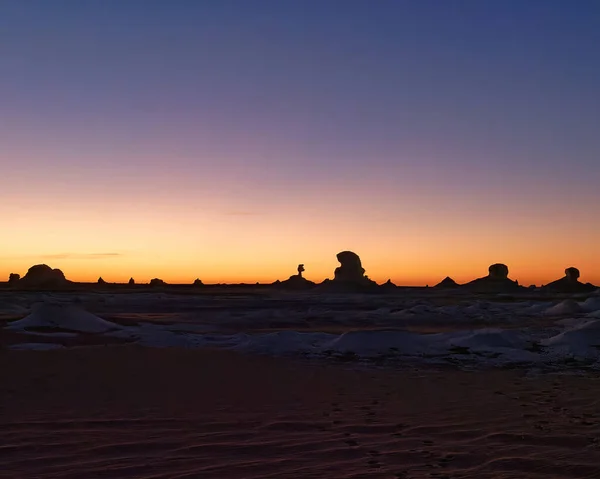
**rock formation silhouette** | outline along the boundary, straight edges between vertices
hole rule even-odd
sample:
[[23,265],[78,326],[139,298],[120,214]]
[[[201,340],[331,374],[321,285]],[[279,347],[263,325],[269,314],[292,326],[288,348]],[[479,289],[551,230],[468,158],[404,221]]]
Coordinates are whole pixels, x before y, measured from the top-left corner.
[[31,267],[23,278],[19,282],[19,286],[27,288],[57,288],[65,286],[71,283],[65,277],[64,273],[58,269],[53,269],[47,265],[43,264],[39,264]]
[[580,271],[574,267],[565,268],[565,276],[555,281],[548,284],[542,288],[545,291],[560,293],[570,293],[587,292],[595,290],[597,287],[589,283],[583,283],[579,281]]
[[131,277],[128,282],[129,285],[135,285],[135,281],[133,277]]
[[202,281],[198,278],[193,282],[193,286],[202,286],[204,285]]
[[327,291],[340,292],[354,292],[373,291],[379,289],[378,284],[369,279],[365,274],[365,270],[362,266],[360,258],[357,254],[351,251],[342,251],[336,255],[337,259],[341,265],[334,270],[334,280],[326,280],[319,286]]
[[97,282],[100,285],[105,285],[107,284],[105,280],[101,277],[100,276]]
[[159,286],[165,286],[166,284],[162,279],[156,278],[154,278],[150,280],[150,286],[158,287]]
[[508,268],[505,264],[497,263],[491,265],[488,269],[489,274],[485,277],[479,278],[468,283],[464,286],[473,292],[490,293],[505,293],[514,292],[522,289],[517,282],[509,279],[508,276],[509,272]]
[[18,285],[19,282],[21,278],[19,274],[15,273],[11,273],[9,276],[8,282],[9,286],[13,286]]
[[365,271],[359,257],[356,253],[349,251],[343,251],[337,254],[337,258],[341,265],[334,270],[334,280],[338,281],[355,283],[359,283],[363,282],[365,277],[364,275]]
[[290,276],[287,280],[283,281],[278,281],[273,284],[282,288],[295,290],[311,288],[315,286],[315,283],[306,279],[302,275],[305,270],[304,264],[299,264],[297,268],[297,274]]
[[447,276],[447,277],[442,280],[441,282],[434,286],[434,288],[443,289],[452,289],[460,287],[460,285],[450,277]]

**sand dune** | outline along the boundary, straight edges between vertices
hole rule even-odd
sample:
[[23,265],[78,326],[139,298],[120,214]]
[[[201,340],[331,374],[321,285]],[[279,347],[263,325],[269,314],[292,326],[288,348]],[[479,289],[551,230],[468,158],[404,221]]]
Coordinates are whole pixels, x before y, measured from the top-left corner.
[[390,371],[344,369],[342,365],[327,365],[240,355],[222,351],[147,349],[131,345],[50,351],[3,351],[3,366],[0,370],[1,398],[0,477],[13,478],[305,478],[596,478],[600,469],[600,393],[598,378],[557,375],[532,376],[522,371],[469,372],[427,368]]

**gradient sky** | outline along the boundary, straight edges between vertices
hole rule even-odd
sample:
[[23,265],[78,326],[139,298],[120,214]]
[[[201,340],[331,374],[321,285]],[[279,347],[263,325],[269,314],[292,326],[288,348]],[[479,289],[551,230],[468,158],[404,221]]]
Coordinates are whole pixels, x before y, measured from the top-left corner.
[[461,282],[486,274],[488,264],[502,261],[522,284],[543,283],[562,276],[565,266],[579,266],[583,281],[600,282],[600,2],[593,0],[238,0],[1,0],[0,13],[0,278],[42,261],[64,270],[69,279],[118,281],[159,277],[169,282],[273,281],[294,274],[298,262],[306,264],[306,277],[317,281],[333,275],[336,253],[347,248],[358,252],[371,279],[408,284],[433,284],[449,274]]

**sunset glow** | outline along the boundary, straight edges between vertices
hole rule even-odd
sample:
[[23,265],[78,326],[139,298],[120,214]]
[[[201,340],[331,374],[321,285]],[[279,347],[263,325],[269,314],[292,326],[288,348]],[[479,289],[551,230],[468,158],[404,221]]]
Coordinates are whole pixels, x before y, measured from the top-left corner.
[[[549,7],[543,13],[525,8],[516,21],[498,2],[486,12],[474,2],[460,15],[446,2],[383,2],[373,9],[370,2],[306,2],[235,2],[178,2],[179,8],[166,10],[167,2],[95,2],[58,7],[42,2],[7,2],[0,7],[2,70],[0,77],[0,280],[40,262],[62,269],[70,280],[125,282],[132,276],[140,283],[158,276],[167,282],[270,282],[293,275],[299,262],[306,265],[306,277],[316,282],[333,276],[337,252],[348,249],[359,253],[369,278],[405,285],[434,285],[447,275],[462,283],[486,274],[489,263],[503,262],[520,284],[542,284],[561,277],[567,266],[579,267],[582,281],[600,284],[600,206],[599,53],[577,49],[578,34],[595,46],[600,36],[591,21],[573,32],[576,9]],[[527,24],[534,15],[545,32],[530,33]],[[302,28],[292,19],[305,15]]]

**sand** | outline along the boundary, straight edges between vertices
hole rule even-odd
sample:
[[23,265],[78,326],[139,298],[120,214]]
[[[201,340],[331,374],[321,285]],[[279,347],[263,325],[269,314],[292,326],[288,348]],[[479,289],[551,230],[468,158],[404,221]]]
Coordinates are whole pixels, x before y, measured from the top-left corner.
[[308,364],[304,362],[241,355],[223,351],[152,349],[120,345],[45,351],[0,351],[0,477],[9,478],[407,478],[600,478],[600,378],[559,375],[531,376],[528,372],[500,370],[472,372],[426,368],[391,371],[359,370],[348,364]]

